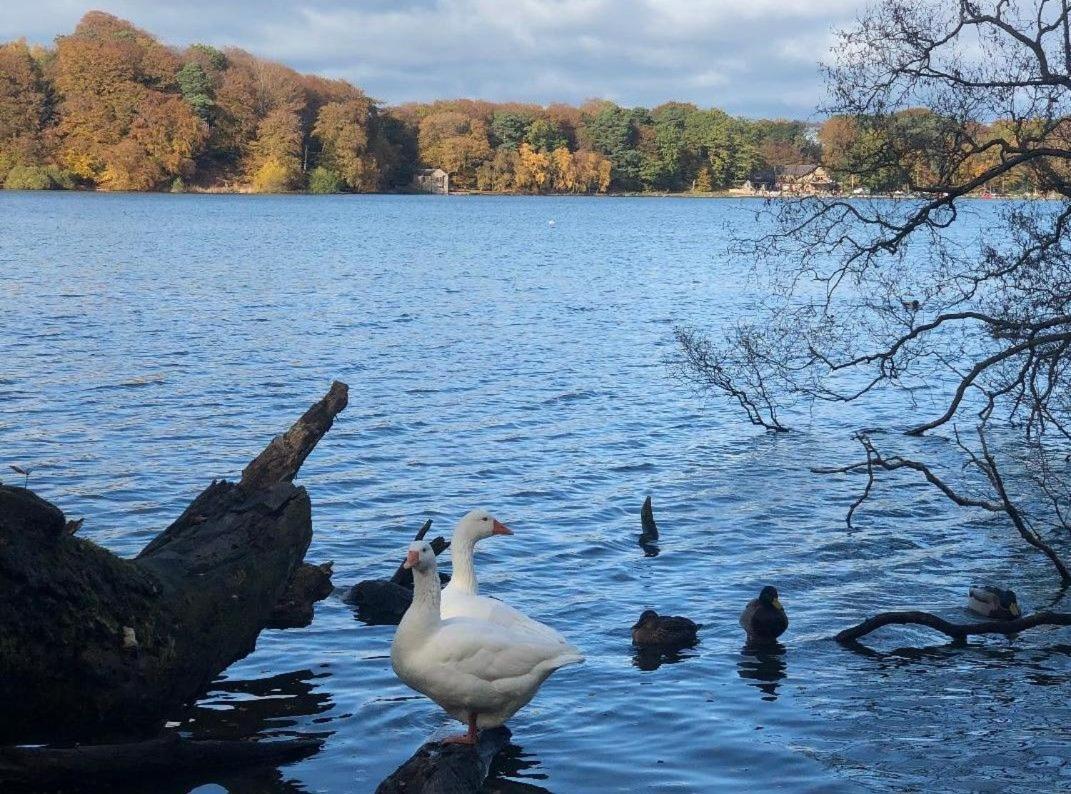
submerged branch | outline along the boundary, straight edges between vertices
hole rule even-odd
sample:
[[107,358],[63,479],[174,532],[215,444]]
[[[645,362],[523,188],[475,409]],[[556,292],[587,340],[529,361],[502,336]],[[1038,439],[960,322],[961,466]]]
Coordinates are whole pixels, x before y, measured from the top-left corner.
[[1043,611],[1011,620],[991,621],[963,624],[953,623],[931,613],[920,611],[892,611],[880,613],[865,620],[860,623],[837,634],[834,639],[841,644],[851,643],[883,627],[890,625],[919,625],[934,629],[960,642],[972,635],[999,634],[1008,635],[1039,626],[1047,625],[1058,626],[1071,626],[1071,613]]

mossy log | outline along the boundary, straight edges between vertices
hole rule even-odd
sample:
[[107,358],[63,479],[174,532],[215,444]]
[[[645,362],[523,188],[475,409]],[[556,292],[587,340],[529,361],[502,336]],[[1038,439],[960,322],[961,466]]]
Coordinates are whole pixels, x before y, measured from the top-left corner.
[[[194,500],[178,519],[132,559],[123,559],[71,533],[61,510],[24,488],[0,486],[0,698],[5,719],[0,720],[0,744],[123,739],[154,735],[168,715],[195,699],[221,671],[253,650],[259,632],[278,617],[277,608],[300,598],[291,584],[312,538],[310,496],[291,482],[303,462],[346,404],[348,388],[338,382],[285,433],[275,438],[246,468],[239,483],[214,482]],[[305,591],[314,599],[323,586]]]
[[494,756],[508,745],[511,735],[508,728],[502,726],[481,731],[476,745],[456,744],[446,744],[434,741],[426,743],[411,757],[377,787],[376,794],[468,794],[480,790]]

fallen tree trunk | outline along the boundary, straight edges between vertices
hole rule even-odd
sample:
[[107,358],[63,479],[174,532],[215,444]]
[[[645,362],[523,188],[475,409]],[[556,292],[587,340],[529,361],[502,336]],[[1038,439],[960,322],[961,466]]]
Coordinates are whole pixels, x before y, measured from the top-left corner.
[[105,745],[90,745],[67,748],[27,747],[0,747],[0,782],[33,784],[35,788],[45,785],[84,784],[89,780],[98,783],[109,781],[128,781],[139,776],[169,775],[241,766],[276,764],[298,760],[318,751],[323,742],[317,739],[304,739],[268,741],[222,740],[188,740],[170,734],[146,741]]
[[311,505],[307,492],[291,482],[305,459],[347,403],[347,385],[338,382],[284,434],[277,437],[247,466],[239,483],[214,482],[133,560],[122,559],[70,533],[62,511],[24,488],[0,486],[0,696],[4,717],[0,722],[0,744],[137,737],[155,734],[168,714],[196,698],[223,669],[252,651],[257,637],[286,595],[312,538]]
[[852,643],[878,629],[888,625],[919,625],[931,628],[948,636],[957,641],[962,641],[971,635],[998,634],[1009,635],[1042,625],[1065,626],[1071,625],[1071,613],[1060,613],[1045,611],[1011,620],[1005,620],[960,624],[952,623],[931,613],[919,611],[892,611],[878,614],[856,625],[837,634],[834,640],[843,644]]
[[480,790],[494,756],[508,745],[511,735],[508,728],[503,726],[481,731],[476,745],[448,744],[433,741],[423,744],[418,751],[377,787],[376,794],[469,794]]

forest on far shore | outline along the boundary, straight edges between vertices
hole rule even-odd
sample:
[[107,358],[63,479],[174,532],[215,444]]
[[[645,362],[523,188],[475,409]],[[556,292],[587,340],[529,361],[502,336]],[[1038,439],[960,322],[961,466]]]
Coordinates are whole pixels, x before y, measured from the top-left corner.
[[[824,162],[834,173],[852,171],[852,186],[886,192],[907,186],[920,171],[935,168],[921,152],[939,150],[933,138],[947,133],[940,119],[927,111],[906,111],[890,121],[834,117],[818,125],[796,120],[755,120],[670,101],[655,108],[624,108],[605,100],[591,100],[578,107],[457,99],[386,107],[346,81],[308,75],[242,51],[197,44],[181,49],[167,46],[128,22],[93,10],[84,16],[72,34],[58,37],[54,47],[30,46],[23,40],[0,44],[0,184],[9,189],[198,190],[265,192],[372,192],[405,189],[417,168],[442,168],[450,174],[452,189],[526,193],[711,192],[737,187],[750,177],[795,164]],[[892,135],[918,138],[918,155],[867,172],[858,166],[870,153],[882,151]],[[1013,189],[1035,189],[1027,173]]]

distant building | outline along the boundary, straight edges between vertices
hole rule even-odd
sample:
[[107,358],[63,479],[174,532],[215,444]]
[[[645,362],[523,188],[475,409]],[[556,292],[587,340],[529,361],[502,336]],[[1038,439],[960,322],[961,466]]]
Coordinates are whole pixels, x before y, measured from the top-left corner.
[[816,164],[798,164],[786,166],[781,169],[779,188],[781,192],[799,194],[826,194],[836,192],[839,184],[833,180],[825,168]]
[[441,168],[418,169],[414,172],[411,184],[412,189],[422,192],[445,195],[449,193],[449,174]]
[[800,195],[826,194],[837,192],[839,187],[837,182],[831,178],[827,170],[818,164],[796,164],[755,172],[742,186],[742,192],[754,194],[781,193]]

